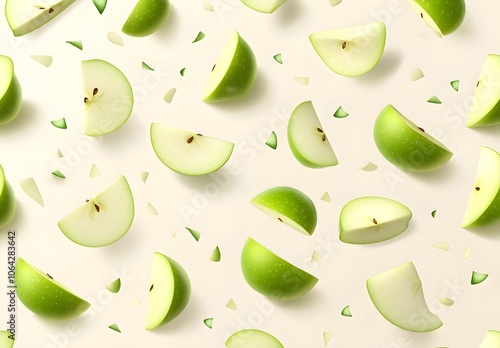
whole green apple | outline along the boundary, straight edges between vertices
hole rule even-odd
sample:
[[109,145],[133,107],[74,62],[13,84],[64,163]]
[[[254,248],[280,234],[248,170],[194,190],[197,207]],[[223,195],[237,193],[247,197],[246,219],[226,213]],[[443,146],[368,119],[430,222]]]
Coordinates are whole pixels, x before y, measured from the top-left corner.
[[466,11],[465,0],[407,0],[413,9],[436,34],[439,37],[450,34],[459,28],[464,19]]
[[125,34],[136,37],[142,37],[150,35],[157,31],[169,17],[171,8],[169,0],[139,0],[121,29]]
[[0,227],[7,225],[11,221],[15,214],[16,208],[16,201],[14,192],[11,186],[7,180],[2,166],[0,166]]
[[6,56],[0,55],[0,125],[9,123],[15,119],[20,111],[22,100],[22,91],[21,86],[14,72],[14,65],[11,59]]

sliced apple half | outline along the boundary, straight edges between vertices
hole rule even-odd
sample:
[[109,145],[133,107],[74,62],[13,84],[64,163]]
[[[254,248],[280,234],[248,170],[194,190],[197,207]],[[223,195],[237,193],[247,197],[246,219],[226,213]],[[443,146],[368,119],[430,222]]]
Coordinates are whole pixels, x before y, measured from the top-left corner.
[[384,22],[372,22],[366,24],[319,32],[311,34],[309,38],[312,45],[319,56],[330,69],[338,74],[349,77],[359,76],[364,74],[373,69],[380,60],[385,49],[386,37],[386,27]]
[[256,329],[244,329],[234,333],[229,337],[225,343],[227,348],[284,348],[280,341],[278,340],[272,335],[264,331]]
[[474,182],[471,191],[469,200],[466,209],[462,224],[463,228],[479,227],[497,224],[500,222],[500,154],[496,151],[488,147],[483,146],[480,151],[478,165]]
[[125,34],[136,37],[142,37],[150,35],[157,31],[169,17],[171,8],[169,0],[138,0],[134,8],[127,19],[122,28],[122,30]]
[[229,159],[232,153],[234,147],[233,143],[219,139],[199,134],[157,123],[152,123],[150,129],[150,136],[153,148],[157,156],[167,167],[176,172],[184,175],[197,176],[211,173],[222,167]]
[[104,190],[93,198],[88,199],[84,204],[58,222],[58,226],[63,233],[72,241],[83,246],[92,247],[99,247],[108,245],[117,241],[125,235],[131,227],[134,217],[134,201],[130,187],[125,177],[121,176]]
[[340,240],[346,243],[357,244],[363,244],[374,243],[384,241],[394,237],[400,234],[406,230],[412,217],[412,211],[401,203],[391,199],[383,197],[371,196],[367,196],[354,199],[347,203],[341,210],[339,222]]
[[287,1],[288,0],[241,0],[243,4],[256,11],[269,14],[272,13]]
[[471,108],[467,119],[466,126],[470,127],[491,126],[500,124],[500,55],[492,54],[488,54],[482,68],[472,102]]
[[294,188],[285,186],[279,186],[263,191],[250,200],[250,203],[274,219],[284,223],[298,231],[306,235],[312,235],[317,225],[317,212],[313,201],[306,195],[302,192]]
[[293,154],[298,161],[305,166],[311,168],[321,168],[338,165],[338,160],[326,135],[317,114],[311,101],[305,101],[300,104],[294,109],[288,122],[288,126],[287,133],[289,146]]
[[490,330],[489,330],[482,341],[479,348],[496,348],[500,347],[500,331]]
[[465,0],[436,0],[432,1],[424,0],[408,0],[408,2],[412,8],[435,33],[439,37],[450,34],[459,28],[462,23],[465,16],[466,9]]
[[85,106],[84,125],[84,134],[91,136],[102,136],[113,132],[123,126],[130,116],[132,112],[134,101],[133,90],[127,78],[117,67],[110,63],[99,59],[85,60],[81,64],[84,94],[83,101]]
[[0,125],[8,124],[16,118],[21,108],[22,100],[22,91],[20,83],[15,74],[13,61],[7,56],[0,55]]
[[437,315],[431,313],[427,306],[423,293],[421,281],[412,261],[372,277],[368,279],[366,283],[369,295],[373,303],[381,315],[394,325],[406,330],[416,332],[426,332],[438,329],[443,324]]
[[5,13],[7,21],[15,36],[21,36],[31,32],[41,27],[50,21],[72,4],[76,0],[6,0],[5,5]]
[[190,280],[185,270],[176,261],[165,255],[155,252],[153,256],[151,274],[151,281],[148,296],[148,300],[146,316],[146,330],[151,330],[166,324],[178,316],[185,308],[189,301],[191,290]]

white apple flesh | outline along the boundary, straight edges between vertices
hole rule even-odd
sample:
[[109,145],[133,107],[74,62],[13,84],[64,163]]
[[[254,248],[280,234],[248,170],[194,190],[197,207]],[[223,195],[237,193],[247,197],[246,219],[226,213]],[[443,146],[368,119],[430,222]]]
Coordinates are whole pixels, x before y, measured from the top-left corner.
[[268,14],[272,13],[287,1],[288,0],[241,0],[245,5],[254,10],[263,13],[268,13]]

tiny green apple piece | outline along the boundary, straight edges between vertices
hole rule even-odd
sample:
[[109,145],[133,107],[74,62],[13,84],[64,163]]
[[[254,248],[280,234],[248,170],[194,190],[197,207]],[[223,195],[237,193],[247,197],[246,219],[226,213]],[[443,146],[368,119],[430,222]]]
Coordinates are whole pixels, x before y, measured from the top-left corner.
[[132,88],[126,76],[115,66],[108,62],[99,59],[85,60],[81,64],[84,96],[83,101],[85,105],[84,126],[84,133],[89,136],[100,136],[112,133],[124,125],[131,115],[134,102],[134,97]]
[[474,285],[479,284],[483,282],[488,278],[489,274],[483,273],[481,273],[473,271],[471,277],[471,285]]
[[287,225],[304,234],[309,236],[313,234],[317,224],[317,213],[316,208],[312,200],[304,193],[294,188],[286,186],[278,186],[266,190],[260,193],[251,199],[250,203],[274,219],[286,224]]
[[496,348],[500,347],[500,331],[493,330],[489,330],[482,341],[479,348]]
[[22,91],[21,86],[15,74],[13,61],[8,57],[0,54],[0,125],[8,124],[17,117],[21,108],[22,100]]
[[0,347],[3,348],[13,348],[15,340],[13,339],[14,335],[10,332],[5,330],[1,330],[0,333]]
[[180,129],[157,123],[152,123],[150,129],[150,136],[153,148],[159,159],[170,169],[178,173],[191,176],[197,176],[209,174],[221,168],[229,159],[233,151],[234,144],[227,141]]
[[367,196],[354,199],[348,202],[341,210],[339,222],[340,240],[346,243],[355,244],[366,244],[380,242],[396,237],[407,229],[412,216],[411,210],[401,203],[388,198],[375,196]]
[[466,123],[466,126],[471,128],[485,126],[491,126],[500,124],[500,90],[498,86],[500,83],[500,55],[494,54],[488,54],[482,67],[473,98],[472,103]]
[[129,230],[132,224],[134,217],[134,201],[131,190],[126,178],[121,175],[117,180],[93,198],[88,199],[84,204],[76,209],[58,222],[58,226],[65,236],[74,242],[83,246],[92,247],[101,247],[114,243],[123,237]]
[[57,120],[53,120],[52,119],[51,124],[57,128],[62,129],[67,129],[67,124],[65,118],[62,118]]
[[46,24],[75,2],[75,0],[7,0],[5,3],[5,13],[8,24],[16,37],[27,34],[41,27]]
[[265,143],[266,145],[275,150],[276,150],[278,141],[276,133],[273,131],[272,131],[268,139]]
[[5,173],[2,166],[0,164],[0,227],[3,227],[9,223],[13,218],[15,214],[16,210],[16,200],[14,192],[10,184],[7,180]]
[[336,118],[344,118],[350,115],[349,114],[349,113],[345,111],[342,107],[343,106],[339,106],[339,107],[335,112],[333,116]]
[[[329,343],[330,341],[333,337],[333,333],[325,331],[322,336],[323,336],[323,340],[324,346],[325,348]],[[334,1],[338,1],[339,4],[342,1],[340,0],[330,0],[330,4],[331,3]]]
[[37,202],[40,206],[44,207],[44,203],[43,198],[34,178],[30,177],[31,178],[27,178],[19,180],[19,184],[23,191],[32,199]]
[[380,60],[384,52],[386,40],[386,27],[384,22],[372,22],[366,24],[313,33],[309,37],[311,44],[319,56],[323,61],[331,70],[340,75],[350,77],[360,76],[368,72],[374,68]]
[[408,0],[408,2],[412,8],[435,33],[439,37],[450,34],[458,29],[461,25],[464,19],[466,11],[465,0]]
[[311,101],[305,101],[300,104],[294,109],[288,122],[287,135],[290,148],[295,158],[303,165],[310,168],[321,168],[338,165],[338,160],[326,135]]
[[460,81],[458,80],[454,80],[450,82],[451,87],[456,91],[458,92],[459,90]]
[[480,151],[478,164],[475,179],[471,189],[469,200],[467,205],[462,223],[462,228],[469,228],[489,226],[500,223],[500,154],[492,148],[483,146]]
[[121,279],[119,278],[117,278],[106,286],[106,289],[113,293],[118,293],[121,287]]
[[244,329],[234,333],[229,337],[225,343],[226,348],[284,348],[280,341],[278,340],[272,335],[264,331],[256,329]]
[[65,176],[60,170],[56,170],[52,172],[53,175],[59,178],[64,179],[65,177]]
[[241,257],[241,266],[243,275],[248,284],[256,291],[265,296],[277,301],[290,301],[301,297],[308,293],[318,282],[317,278],[286,261],[253,239],[248,238],[242,250]]
[[213,327],[213,318],[207,318],[203,320],[204,324],[210,329],[214,328]]
[[209,103],[213,103],[233,100],[242,98],[248,94],[252,88],[256,79],[257,73],[257,65],[255,56],[249,44],[242,38],[238,32],[234,32],[227,41],[210,73],[203,97],[203,101]]
[[186,229],[196,241],[200,241],[199,240],[201,236],[201,234],[200,232],[196,230],[191,228],[185,227]]
[[426,101],[433,104],[442,104],[442,101],[435,95],[431,97]]
[[80,50],[83,50],[83,45],[82,41],[79,40],[75,41],[67,41],[65,42],[71,45]]
[[200,41],[204,39],[206,35],[201,31],[200,31],[192,42],[193,43],[199,42]]
[[374,130],[374,139],[377,147],[383,156],[394,165],[401,169],[411,172],[425,172],[434,170],[439,168],[450,160],[453,154],[446,146],[431,136],[418,126],[399,112],[395,107],[389,104],[380,113],[375,121]]
[[366,283],[369,295],[373,303],[382,316],[396,326],[409,331],[416,332],[427,332],[435,330],[442,326],[442,323],[438,316],[430,312],[424,298],[421,281],[413,263],[409,262],[389,270],[368,279]]
[[241,0],[243,4],[256,11],[263,13],[271,14],[287,1],[288,0]]
[[221,254],[220,249],[217,245],[212,252],[209,258],[211,261],[216,262],[220,262],[221,258]]
[[54,279],[50,275],[43,272],[20,257],[16,263],[15,283],[16,287],[16,292],[19,299],[29,310],[38,315],[44,317],[58,319],[70,319],[78,316],[85,312],[90,306],[90,304]]
[[101,15],[103,13],[105,9],[107,4],[107,0],[93,0],[93,2],[96,8]]
[[119,327],[116,323],[114,323],[110,325],[109,324],[108,328],[119,333],[121,333],[121,331]]
[[122,27],[122,32],[130,36],[137,37],[143,37],[148,36],[156,32],[163,25],[170,15],[171,8],[169,0],[139,0]]
[[347,317],[352,317],[352,315],[351,310],[349,305],[345,307],[344,307],[341,312],[341,315]]
[[188,304],[191,292],[191,286],[189,278],[184,268],[174,260],[167,256],[156,251],[153,255],[150,283],[146,316],[146,330],[150,330],[164,325],[176,318],[185,308]]

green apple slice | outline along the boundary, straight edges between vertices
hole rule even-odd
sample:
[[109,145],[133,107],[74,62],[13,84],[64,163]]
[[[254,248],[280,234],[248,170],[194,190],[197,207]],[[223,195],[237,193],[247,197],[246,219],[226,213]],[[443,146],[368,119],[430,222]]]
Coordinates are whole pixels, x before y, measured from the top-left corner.
[[478,165],[475,179],[471,191],[470,196],[462,223],[463,228],[479,227],[497,224],[500,222],[500,154],[496,151],[488,147],[483,146],[480,151]]
[[229,337],[225,343],[226,348],[284,348],[280,341],[278,340],[272,335],[264,331],[256,329],[244,329],[234,333]]
[[106,286],[106,289],[113,293],[118,293],[121,287],[121,279],[119,278],[117,278]]
[[131,115],[134,102],[134,97],[132,88],[126,76],[115,66],[108,62],[99,59],[85,60],[81,64],[84,96],[83,101],[85,105],[84,130],[85,134],[91,136],[100,136],[111,133],[124,125]]
[[289,145],[292,152],[296,159],[302,164],[307,167],[314,168],[321,168],[338,165],[338,161],[336,156],[324,131],[313,105],[311,101],[305,101],[298,105],[293,111],[289,120],[287,133]]
[[72,4],[76,0],[6,0],[5,7],[5,13],[7,21],[15,36],[21,36],[31,32],[41,27],[50,21]]
[[363,75],[374,68],[380,60],[385,49],[386,35],[386,27],[384,22],[372,22],[366,24],[320,32],[311,34],[309,38],[312,45],[317,53],[326,65],[333,71],[341,75],[351,77]]
[[450,34],[459,28],[462,23],[465,16],[466,8],[464,0],[435,0],[431,1],[427,0],[408,0],[408,2],[412,8],[422,19],[436,34],[439,37]]
[[412,212],[404,205],[394,200],[385,197],[367,196],[354,199],[347,203],[341,210],[339,222],[340,240],[346,243],[357,244],[366,244],[384,241],[394,237],[400,234],[406,230],[412,217]]
[[434,170],[442,166],[450,160],[453,154],[446,146],[431,136],[403,115],[393,106],[389,104],[380,112],[375,122],[374,129],[374,139],[377,147],[383,156],[394,165],[401,169],[412,172],[425,172]]
[[134,201],[130,187],[125,177],[121,176],[104,190],[93,198],[88,199],[85,204],[76,209],[58,222],[58,226],[63,233],[72,241],[83,246],[92,247],[99,247],[108,245],[117,241],[125,235],[131,227],[134,217]]
[[186,272],[177,262],[165,255],[155,252],[153,256],[151,275],[151,284],[149,289],[147,310],[146,315],[146,330],[151,330],[155,328],[166,324],[178,316],[185,308],[189,301],[191,290],[190,280]]
[[500,347],[500,331],[490,330],[489,330],[482,341],[479,348],[496,348]]
[[466,124],[467,127],[491,126],[500,124],[500,88],[498,88],[500,81],[500,55],[493,54],[489,54],[486,58],[481,71]]
[[210,103],[226,101],[242,98],[248,94],[254,85],[257,73],[257,65],[254,53],[246,41],[240,36],[238,32],[234,32],[227,41],[210,73],[203,97],[203,101]]
[[287,1],[288,0],[241,0],[243,4],[256,11],[263,13],[268,13],[268,14],[272,13]]
[[7,225],[13,218],[15,214],[16,208],[16,200],[14,192],[10,184],[7,180],[2,166],[0,164],[0,227]]
[[28,196],[39,204],[43,207],[44,207],[44,203],[43,198],[38,187],[34,178],[30,177],[31,178],[27,178],[19,180],[19,184],[22,189]]
[[425,301],[420,278],[412,262],[407,263],[372,277],[368,279],[366,283],[369,295],[373,303],[382,316],[394,325],[406,330],[416,332],[426,332],[435,330],[442,326],[442,323],[438,316],[430,312]]
[[176,172],[184,175],[197,176],[211,173],[222,167],[229,159],[232,153],[234,147],[233,143],[219,139],[194,133],[184,130],[157,123],[151,123],[150,136],[153,148],[157,156],[167,167]]
[[0,347],[3,348],[13,348],[15,340],[11,337],[15,337],[14,336],[11,332],[3,330],[1,330],[0,333]]
[[150,35],[157,31],[169,17],[171,9],[169,0],[139,0],[124,24],[122,30],[125,34],[136,37],[142,37]]
[[251,199],[250,203],[273,218],[288,225],[298,231],[306,235],[312,235],[317,225],[317,212],[313,201],[306,195],[302,192],[294,188],[285,186],[279,186],[263,191]]
[[9,123],[17,117],[21,108],[22,100],[22,91],[21,86],[14,72],[14,65],[12,61],[9,57],[0,54],[0,125]]
[[116,323],[114,323],[110,325],[109,324],[108,328],[116,332],[121,333],[121,331],[119,327]]
[[488,278],[489,274],[483,273],[481,273],[473,271],[471,277],[471,285],[475,285],[479,284],[483,282]]
[[276,301],[287,301],[296,299],[308,293],[317,283],[318,279],[312,275],[302,270],[286,261],[262,245],[251,238],[248,238],[243,248],[241,256],[241,266],[243,275],[248,284],[256,291]]
[[55,280],[50,275],[43,272],[27,262],[22,258],[18,258],[16,265],[15,282],[17,295],[19,299],[29,310],[38,315],[45,317],[57,319],[70,319],[79,316],[90,307],[89,303]]

